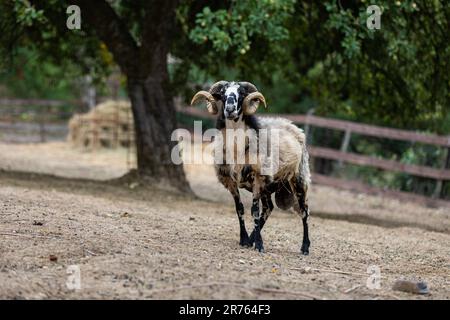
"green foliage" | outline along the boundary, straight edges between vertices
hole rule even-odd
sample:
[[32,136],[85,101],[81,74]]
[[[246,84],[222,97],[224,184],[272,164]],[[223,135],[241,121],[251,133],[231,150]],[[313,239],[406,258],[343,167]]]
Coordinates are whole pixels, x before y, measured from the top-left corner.
[[[282,99],[290,99],[291,105],[299,105],[299,100],[313,101],[319,114],[396,127],[415,128],[441,133],[449,133],[446,119],[449,113],[450,97],[450,44],[448,37],[450,7],[446,1],[380,1],[376,3],[382,8],[381,30],[371,30],[366,27],[368,1],[348,1],[344,2],[328,0],[321,3],[294,1],[231,1],[223,7],[215,8],[207,6],[193,16],[189,9],[190,1],[178,11],[177,17],[180,22],[182,33],[194,43],[184,43],[176,53],[186,64],[197,67],[209,73],[211,79],[222,78],[232,68],[240,79],[250,79],[264,89],[267,95],[272,96],[272,88],[278,87],[280,80],[293,89]],[[289,103],[282,102],[271,110],[293,110]],[[194,50],[186,50],[190,46]]]
[[32,6],[31,6],[29,2],[25,0],[13,1],[13,9],[16,16],[16,23],[21,26],[25,26],[29,27],[33,25],[33,24],[37,22],[41,23],[45,22],[45,18],[42,10],[38,10]]
[[81,70],[73,63],[66,60],[64,65],[57,65],[45,59],[38,53],[37,48],[20,48],[17,53],[13,64],[8,68],[9,72],[0,73],[0,83],[7,87],[6,95],[27,98],[54,99],[68,100],[77,99],[80,95],[80,88],[79,78],[83,75]]
[[[329,56],[327,74],[332,76],[324,86],[326,91],[336,91],[332,88],[339,88],[341,83],[346,83],[340,90],[344,92],[346,100],[350,100],[354,106],[348,116],[360,120],[374,122],[374,118],[381,124],[399,127],[415,127],[443,133],[442,128],[443,120],[447,116],[450,102],[449,96],[450,46],[448,39],[448,17],[450,13],[450,6],[442,1],[380,1],[376,3],[382,8],[381,30],[369,30],[365,25],[366,20],[365,5],[342,8],[338,2],[330,1],[325,5],[330,16],[325,26],[330,32],[337,31],[341,39],[341,49],[336,50],[337,54]],[[329,110],[334,111],[332,106]]]
[[[45,2],[45,9],[38,9],[27,0],[0,1],[0,22],[3,30],[0,34],[0,73],[11,72],[11,68],[15,63],[14,58],[20,55],[19,48],[29,48],[33,51],[37,61],[47,61],[56,65],[64,66],[70,64],[78,66],[80,73],[90,74],[97,83],[101,83],[115,65],[105,47],[97,38],[83,30],[70,30],[65,27],[67,15],[66,10],[69,4],[65,1],[51,0]],[[58,21],[57,26],[50,22],[50,16],[53,21]]]
[[194,43],[201,44],[207,42],[211,42],[214,50],[220,52],[225,52],[229,50],[234,50],[240,54],[244,55],[250,50],[252,37],[263,37],[267,42],[276,44],[278,41],[288,39],[289,34],[285,24],[286,20],[294,13],[294,0],[265,0],[261,1],[255,0],[247,1],[232,1],[230,7],[226,9],[221,9],[213,12],[208,6],[196,15],[196,26],[190,31],[189,36]]
[[[408,0],[394,1],[381,0],[376,3],[382,8],[381,30],[369,30],[366,25],[368,1],[337,1],[309,2],[290,0],[261,0],[210,2],[183,0],[176,9],[177,29],[174,34],[171,53],[178,61],[171,66],[172,83],[176,90],[188,97],[198,85],[226,77],[251,81],[257,84],[269,98],[272,112],[303,112],[314,106],[317,114],[403,128],[414,128],[441,133],[449,133],[450,79],[450,43],[448,39],[450,5],[445,1]],[[114,65],[112,57],[91,30],[70,31],[64,27],[68,2],[52,0],[40,4],[39,10],[26,0],[0,2],[0,21],[3,30],[0,39],[3,67],[12,66],[7,58],[13,56],[17,46],[39,47],[39,59],[52,60],[55,65],[64,65],[72,60],[85,73],[90,73],[99,83]],[[142,31],[145,20],[152,17],[146,11],[147,1],[114,0],[110,2],[138,44],[144,41]]]

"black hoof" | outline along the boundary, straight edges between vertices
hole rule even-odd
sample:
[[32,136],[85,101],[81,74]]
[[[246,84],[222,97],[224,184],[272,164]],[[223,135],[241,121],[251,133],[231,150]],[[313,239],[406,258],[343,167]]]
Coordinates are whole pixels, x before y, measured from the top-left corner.
[[309,243],[304,243],[301,248],[301,253],[304,255],[309,255]]
[[240,243],[239,243],[241,247],[247,247],[247,248],[252,246],[248,241],[248,240],[244,241],[240,241]]
[[264,249],[262,241],[260,242],[256,242],[255,245],[255,249],[259,252],[263,253],[264,251]]
[[241,245],[239,246],[246,247],[250,247],[252,246],[252,242],[251,244],[250,241],[248,237],[248,235],[244,236],[241,236],[239,244]]

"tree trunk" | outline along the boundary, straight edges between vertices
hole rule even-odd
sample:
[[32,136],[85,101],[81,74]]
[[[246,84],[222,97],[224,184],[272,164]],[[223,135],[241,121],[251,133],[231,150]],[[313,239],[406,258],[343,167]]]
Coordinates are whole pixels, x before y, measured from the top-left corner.
[[184,192],[191,192],[182,165],[175,165],[171,160],[171,152],[176,143],[171,140],[171,134],[176,128],[176,113],[172,97],[166,85],[160,76],[155,77],[154,75],[143,79],[128,77],[128,91],[131,102],[135,127],[138,173],[142,177],[149,177],[159,181],[166,181],[171,185]]
[[[137,155],[138,173],[141,178],[150,178],[155,180],[164,181],[184,192],[191,192],[182,166],[174,164],[171,160],[171,152],[176,143],[171,141],[171,134],[176,128],[175,110],[171,91],[168,85],[169,81],[167,65],[167,60],[175,25],[175,10],[179,0],[151,1],[144,1],[137,12],[144,12],[143,18],[140,22],[141,31],[140,44],[137,43],[127,28],[127,23],[122,20],[108,1],[72,0],[75,4],[79,5],[84,19],[95,33],[107,46],[113,55],[116,62],[127,77],[128,93],[131,101],[135,128]],[[133,10],[138,10],[136,6],[132,6]]]
[[140,176],[149,177],[160,181],[164,181],[184,192],[191,192],[182,165],[175,165],[171,159],[171,152],[177,143],[171,140],[171,134],[176,128],[176,115],[168,72],[167,58],[171,44],[172,32],[175,21],[174,14],[178,0],[167,0],[162,2],[154,1],[147,2],[145,18],[148,22],[143,26],[142,35],[142,44],[134,55],[126,58],[129,68],[125,67],[123,69],[127,75],[128,91],[132,106],[135,127],[136,139],[138,172]]

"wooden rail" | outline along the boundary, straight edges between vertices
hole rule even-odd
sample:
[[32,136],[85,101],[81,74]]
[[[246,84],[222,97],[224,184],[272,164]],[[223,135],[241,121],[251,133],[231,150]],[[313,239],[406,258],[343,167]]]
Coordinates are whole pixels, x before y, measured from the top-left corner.
[[407,164],[401,163],[397,161],[383,159],[335,150],[327,148],[317,147],[310,146],[308,149],[311,156],[341,161],[358,165],[369,166],[381,169],[392,171],[402,172],[416,176],[417,176],[439,180],[443,179],[446,180],[450,180],[450,170],[435,169],[430,167]]
[[317,184],[329,186],[339,189],[354,191],[367,194],[375,195],[379,195],[401,201],[411,201],[425,206],[434,207],[446,207],[450,208],[450,201],[443,200],[403,191],[374,187],[359,181],[351,180],[347,180],[330,176],[314,173],[313,178],[313,182]]
[[77,105],[81,104],[81,102],[77,100],[73,101],[57,100],[45,99],[20,99],[0,98],[0,106],[7,106],[12,107],[19,106],[17,107],[23,106],[27,106],[25,107],[32,106],[52,107],[56,107],[63,106],[69,104],[73,104]]
[[[375,167],[387,170],[402,172],[421,177],[436,179],[437,181],[433,196],[435,198],[439,198],[441,194],[444,180],[450,180],[449,176],[450,160],[450,136],[443,136],[421,133],[405,130],[396,129],[356,123],[348,121],[324,118],[311,115],[279,115],[289,119],[296,123],[301,123],[309,126],[309,125],[346,131],[341,146],[341,153],[338,155],[334,149],[319,150],[321,157],[334,160],[338,160],[340,165],[344,162]],[[377,158],[347,153],[350,137],[352,133],[357,133],[363,135],[428,144],[444,147],[446,155],[440,169],[437,169],[424,166],[410,165],[396,161],[379,159]]]
[[284,117],[291,120],[295,123],[299,123],[339,130],[346,131],[363,135],[379,137],[397,140],[416,142],[441,146],[446,147],[450,147],[450,135],[448,137],[430,134],[419,133],[411,131],[396,129],[364,124],[356,123],[349,121],[332,119],[309,115],[302,115],[279,114],[278,116]]

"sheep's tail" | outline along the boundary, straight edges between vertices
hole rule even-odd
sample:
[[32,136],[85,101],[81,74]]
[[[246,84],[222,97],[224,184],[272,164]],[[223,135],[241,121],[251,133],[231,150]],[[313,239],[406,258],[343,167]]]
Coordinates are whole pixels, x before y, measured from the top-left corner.
[[306,144],[306,140],[302,145],[302,155],[300,164],[299,173],[301,179],[303,183],[306,187],[310,185],[311,181],[311,178],[309,164],[309,154],[307,150]]
[[[286,181],[282,182],[281,186],[275,193],[275,202],[278,208],[283,210],[287,210],[294,206],[296,198],[294,197],[294,193],[295,187],[291,178]],[[302,154],[300,162],[298,168],[298,174],[304,190],[308,190],[311,181],[309,165],[309,154],[306,147],[306,139],[302,139],[298,141],[300,141],[302,146]]]

